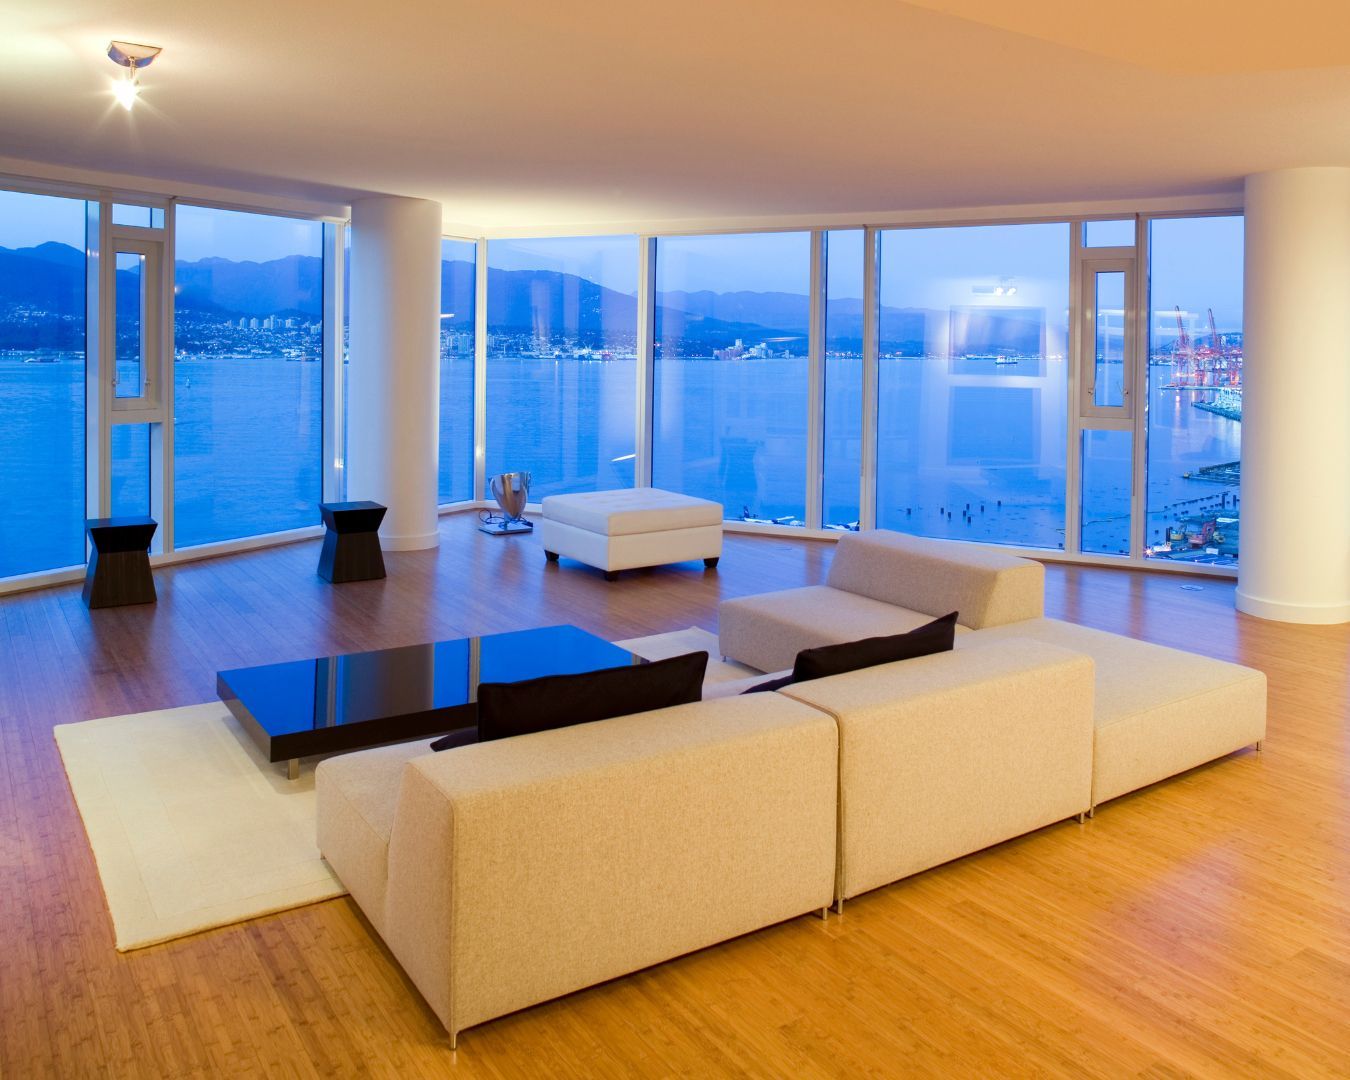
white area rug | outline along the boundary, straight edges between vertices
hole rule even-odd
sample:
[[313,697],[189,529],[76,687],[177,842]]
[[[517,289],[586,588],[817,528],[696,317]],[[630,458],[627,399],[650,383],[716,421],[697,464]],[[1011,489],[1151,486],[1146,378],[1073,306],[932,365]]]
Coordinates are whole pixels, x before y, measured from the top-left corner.
[[54,734],[96,859],[120,952],[143,947],[198,931],[344,894],[345,890],[323,861],[316,847],[312,761],[294,782],[265,760],[222,703],[218,702],[55,727]]
[[[120,952],[126,951],[341,895],[346,893],[315,847],[314,759],[302,761],[299,780],[288,781],[281,767],[268,763],[223,704],[217,702],[58,726],[53,731],[97,864]],[[651,661],[702,649],[711,654],[705,686],[743,678],[753,670],[721,661],[716,634],[690,629],[617,643]]]
[[740,664],[721,660],[719,641],[717,635],[699,628],[691,627],[684,630],[615,642],[615,644],[648,660],[660,660],[692,652],[706,651],[710,654],[704,682],[705,687],[760,674],[757,670]]

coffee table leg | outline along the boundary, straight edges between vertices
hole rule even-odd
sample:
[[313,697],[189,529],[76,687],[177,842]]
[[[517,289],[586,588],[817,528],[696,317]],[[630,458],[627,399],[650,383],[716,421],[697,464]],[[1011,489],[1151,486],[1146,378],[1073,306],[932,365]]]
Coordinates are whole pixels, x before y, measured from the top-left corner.
[[288,780],[293,781],[298,780],[300,771],[298,759],[290,759],[287,763],[287,776]]

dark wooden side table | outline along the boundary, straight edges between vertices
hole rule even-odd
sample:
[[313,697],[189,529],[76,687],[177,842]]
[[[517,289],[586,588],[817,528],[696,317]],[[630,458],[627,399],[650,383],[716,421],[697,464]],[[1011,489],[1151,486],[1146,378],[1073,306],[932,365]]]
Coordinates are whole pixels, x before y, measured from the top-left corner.
[[317,573],[331,584],[384,578],[386,574],[377,532],[387,509],[384,505],[370,501],[320,503],[320,510],[326,530]]
[[153,518],[139,516],[87,519],[86,528],[92,546],[82,595],[85,603],[91,609],[135,604],[154,603],[157,598],[147,552],[158,524]]

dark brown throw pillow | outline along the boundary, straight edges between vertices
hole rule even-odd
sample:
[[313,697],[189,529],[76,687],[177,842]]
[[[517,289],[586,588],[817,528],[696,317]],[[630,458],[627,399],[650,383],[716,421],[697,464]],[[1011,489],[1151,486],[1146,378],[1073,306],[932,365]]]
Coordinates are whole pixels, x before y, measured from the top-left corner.
[[645,664],[507,683],[482,683],[478,689],[478,742],[488,741],[665,708],[700,701],[709,653],[699,652]]
[[741,692],[745,694],[775,691],[792,684],[877,665],[952,650],[958,612],[953,612],[904,634],[863,639],[859,641],[800,651],[797,657],[792,675],[759,683]]
[[758,683],[741,692],[742,695],[755,693],[776,691],[794,682],[793,675],[788,675],[779,678]]
[[958,612],[951,613],[904,634],[869,638],[843,644],[824,646],[799,652],[793,668],[793,682],[801,682],[884,664],[952,650]]

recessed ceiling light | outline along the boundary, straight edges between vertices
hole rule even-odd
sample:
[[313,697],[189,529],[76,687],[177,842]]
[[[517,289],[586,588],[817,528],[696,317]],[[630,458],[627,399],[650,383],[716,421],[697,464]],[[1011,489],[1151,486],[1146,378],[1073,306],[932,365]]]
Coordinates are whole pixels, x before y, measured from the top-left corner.
[[113,93],[116,99],[125,109],[130,110],[134,105],[139,95],[139,70],[149,65],[162,51],[161,47],[145,45],[121,41],[111,41],[106,55],[114,62],[125,68],[125,77],[116,79],[113,86]]

